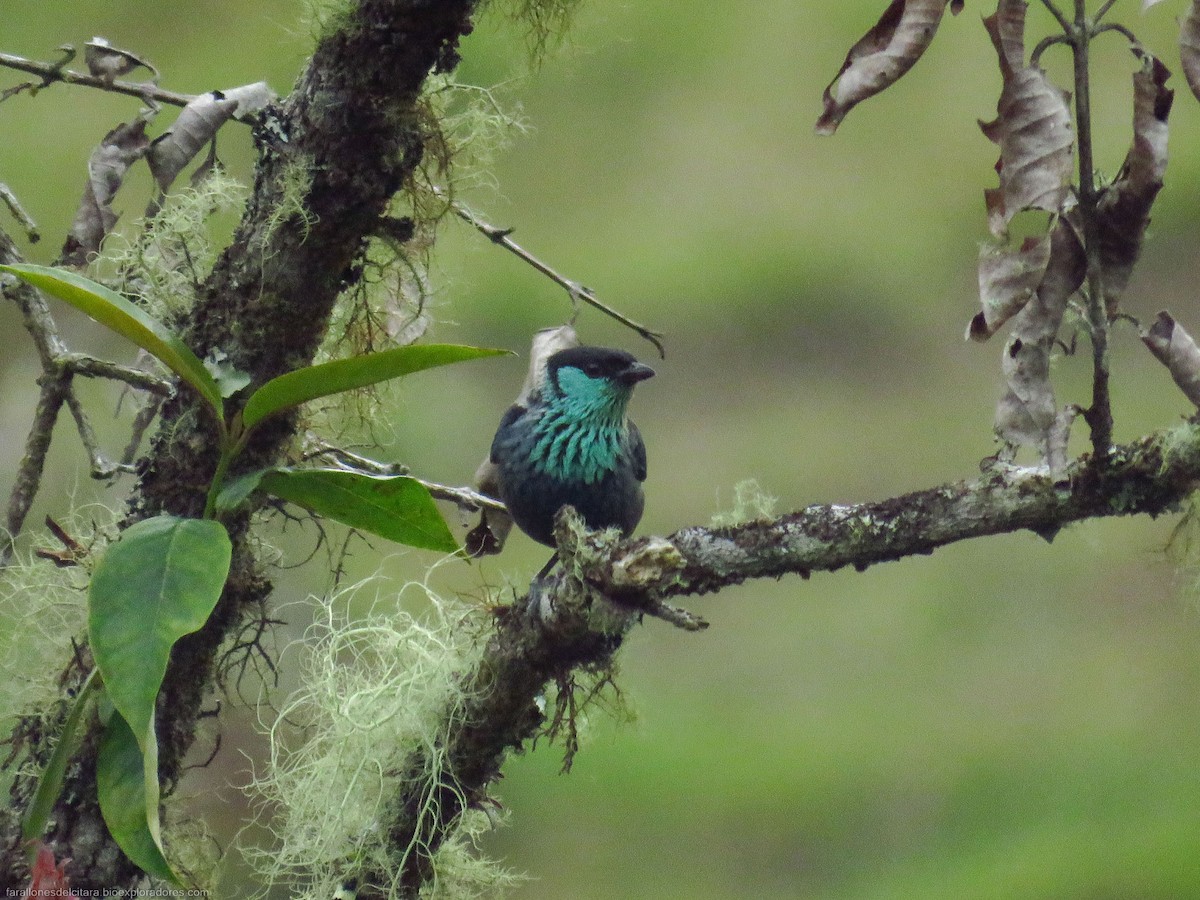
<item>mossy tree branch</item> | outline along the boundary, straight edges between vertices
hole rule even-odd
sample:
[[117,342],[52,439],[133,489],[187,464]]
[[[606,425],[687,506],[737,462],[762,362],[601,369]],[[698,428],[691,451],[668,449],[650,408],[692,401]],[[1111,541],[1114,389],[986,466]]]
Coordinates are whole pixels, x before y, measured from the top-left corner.
[[[254,191],[234,238],[215,266],[184,326],[184,339],[202,356],[217,347],[257,384],[310,363],[321,340],[338,294],[353,281],[353,264],[397,193],[422,159],[423,138],[417,101],[427,75],[455,67],[457,40],[470,30],[475,0],[361,0],[347,9],[322,37],[291,94],[263,122]],[[231,577],[219,605],[205,628],[176,644],[159,700],[160,779],[167,790],[177,781],[206,695],[213,685],[215,651],[269,590],[245,541],[246,517],[229,525],[236,547]],[[187,516],[200,516],[217,454],[205,414],[185,391],[163,406],[161,424],[134,495],[129,522],[163,512]],[[60,859],[69,858],[72,887],[90,889],[133,888],[140,875],[109,839],[95,801],[94,764],[98,735],[91,734],[71,767],[49,837]],[[241,462],[248,467],[276,461],[295,430],[295,420],[282,417],[271,427],[261,429]],[[5,833],[0,844],[0,884],[20,884],[26,859],[15,835]],[[49,735],[23,735],[33,771],[45,760]],[[18,805],[33,787],[30,779],[21,779],[15,789]]]
[[[485,804],[488,786],[498,775],[506,753],[535,738],[546,725],[542,694],[578,666],[606,667],[642,611],[661,617],[664,598],[713,592],[749,579],[857,568],[933,552],[937,548],[965,539],[1028,530],[1050,541],[1065,526],[1088,519],[1176,511],[1200,482],[1200,425],[1187,425],[1114,448],[1101,465],[1078,459],[1060,480],[1052,480],[1046,470],[998,467],[975,481],[948,484],[885,500],[853,505],[817,505],[779,517],[719,528],[689,527],[668,536],[621,540],[612,533],[585,533],[560,518],[561,573],[536,586],[532,597],[502,611],[479,668],[468,678],[471,701],[448,748],[453,781],[443,786],[437,804],[423,804],[416,792],[394,799],[391,829],[396,847],[421,846],[435,851],[465,807]],[[414,892],[428,873],[429,857],[413,852],[405,860],[404,882]]]

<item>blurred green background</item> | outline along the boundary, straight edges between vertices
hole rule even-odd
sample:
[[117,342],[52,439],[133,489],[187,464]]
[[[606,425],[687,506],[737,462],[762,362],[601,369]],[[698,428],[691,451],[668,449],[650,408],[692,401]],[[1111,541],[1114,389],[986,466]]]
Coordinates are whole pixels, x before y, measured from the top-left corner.
[[[745,586],[688,602],[713,625],[697,636],[652,621],[636,631],[621,655],[621,685],[637,717],[631,725],[596,716],[569,777],[554,746],[512,759],[496,791],[514,815],[484,848],[532,877],[517,898],[1178,898],[1200,896],[1200,626],[1192,578],[1163,553],[1174,522],[1139,519],[1080,524],[1047,543],[1027,533],[976,541],[885,567]],[[754,477],[783,511],[811,503],[865,501],[972,476],[989,453],[1001,344],[968,345],[961,335],[976,307],[975,258],[986,235],[982,191],[995,183],[995,151],[975,123],[994,117],[999,78],[977,3],[944,22],[929,54],[893,90],[853,111],[835,138],[813,136],[822,91],[850,46],[882,13],[884,0],[749,0],[692,6],[587,0],[566,46],[528,74],[523,28],[492,12],[464,45],[463,82],[504,86],[533,128],[497,159],[494,183],[463,198],[528,248],[633,317],[667,332],[668,356],[633,402],[651,457],[644,533],[667,532],[731,509],[736,483]],[[101,35],[156,62],[166,87],[192,93],[266,78],[281,93],[290,87],[311,40],[297,0],[78,3],[13,0],[4,11],[0,50],[50,60],[59,44]],[[47,235],[30,260],[52,260],[76,207],[89,148],[138,106],[130,99],[61,86],[0,105],[0,178],[18,193]],[[564,292],[456,221],[444,223],[435,260],[434,338],[526,349],[532,330],[562,322],[570,312]],[[412,382],[391,411],[397,438],[375,452],[444,483],[466,484],[525,373],[521,358],[431,372]],[[1200,333],[1195,261],[1200,238],[1200,107],[1177,76],[1171,162],[1143,261],[1126,296],[1128,312],[1146,319],[1164,307]],[[1118,327],[1113,364],[1118,440],[1176,423],[1189,407],[1126,325]],[[36,360],[13,309],[5,305],[0,485],[6,496],[32,414]],[[1099,167],[1114,175],[1128,146],[1131,57],[1113,35],[1098,48],[1095,93]],[[243,779],[257,738],[233,733],[210,771],[186,788],[220,833],[241,799],[223,778]],[[96,495],[68,423],[62,424],[35,519]],[[1174,69],[1177,2],[1141,14],[1137,0],[1121,0],[1113,11]],[[463,586],[526,580],[546,554],[519,537],[504,555],[455,576]],[[654,349],[599,315],[585,311],[578,326],[586,342],[619,344],[650,360]],[[1087,402],[1087,352],[1057,363],[1060,402]],[[311,567],[273,573],[283,602],[325,589],[325,573]],[[129,350],[64,312],[67,340],[127,360]],[[249,137],[227,129],[221,154],[236,174],[250,173]],[[431,558],[417,552],[387,561],[400,577],[418,577]],[[102,426],[116,393],[92,384],[85,389]],[[126,186],[126,217],[138,215],[150,184]],[[1051,18],[1037,3],[1029,11],[1031,35],[1045,34]],[[101,428],[111,454],[124,445],[119,423]],[[1054,75],[1066,73],[1064,50],[1045,57]],[[376,563],[361,546],[354,564],[368,572]],[[230,720],[253,718],[227,701]]]

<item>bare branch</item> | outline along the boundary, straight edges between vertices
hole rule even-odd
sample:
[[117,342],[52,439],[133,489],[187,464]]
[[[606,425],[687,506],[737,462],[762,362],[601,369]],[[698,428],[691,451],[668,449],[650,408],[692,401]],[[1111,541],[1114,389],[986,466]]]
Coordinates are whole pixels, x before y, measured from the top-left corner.
[[5,533],[0,537],[0,569],[12,562],[15,539],[20,533],[38,491],[57,415],[65,399],[64,379],[43,379],[32,423],[27,434],[25,452],[17,471],[6,509]]
[[88,87],[135,97],[147,101],[182,107],[194,100],[195,96],[166,90],[150,82],[132,82],[112,80],[63,68],[63,64],[44,63],[7,53],[0,53],[0,66],[39,76],[42,80],[40,84],[28,87],[45,88],[57,82]]
[[409,475],[426,488],[434,498],[455,503],[461,509],[472,512],[487,508],[505,512],[506,506],[500,501],[467,487],[451,487],[411,476],[408,467],[403,464],[381,462],[330,444],[310,432],[305,436],[309,449],[303,454],[305,459],[324,457],[332,461],[337,465],[348,470],[378,476]]
[[562,275],[511,239],[512,229],[499,228],[483,220],[462,204],[450,201],[450,209],[455,215],[469,223],[495,244],[503,247],[566,290],[576,308],[580,302],[586,303],[631,329],[655,346],[661,358],[665,358],[664,335],[638,323],[598,299],[592,290]]
[[1091,35],[1085,0],[1075,0],[1075,24],[1071,30],[1074,68],[1074,78],[1078,149],[1079,183],[1079,207],[1087,264],[1087,319],[1093,352],[1092,404],[1083,414],[1090,428],[1094,458],[1100,461],[1107,454],[1112,440],[1113,420],[1110,395],[1109,324],[1104,274],[1096,209],[1099,197],[1093,159],[1092,126],[1091,121],[1089,55]]
[[1064,33],[1069,33],[1072,29],[1070,21],[1056,5],[1052,0],[1042,0],[1044,6],[1048,9],[1058,22]]
[[1093,23],[1099,23],[1115,3],[1117,0],[1105,0],[1105,1],[1093,17]]
[[56,358],[56,363],[73,374],[87,377],[104,378],[125,383],[130,386],[161,397],[171,396],[174,391],[174,384],[166,379],[136,368],[122,365],[81,353],[65,353]]
[[133,466],[109,462],[100,451],[98,439],[82,406],[68,379],[66,383],[64,399],[76,423],[78,434],[91,463],[91,477],[98,480],[108,480],[120,472],[135,473]]
[[5,204],[13,216],[25,231],[27,239],[32,243],[36,243],[41,237],[36,223],[20,203],[14,192],[5,183],[0,183],[0,198]]
[[161,408],[164,398],[157,395],[151,395],[136,414],[131,429],[130,439],[120,458],[122,466],[132,466],[136,457],[141,441],[149,427],[157,416]]
[[[12,284],[4,286],[4,293],[15,301],[22,312],[25,327],[32,338],[43,369],[37,406],[26,440],[25,453],[19,466],[6,509],[5,532],[0,541],[0,567],[11,563],[15,541],[36,498],[58,414],[64,404],[71,410],[82,442],[89,456],[93,478],[106,479],[119,472],[133,472],[132,460],[123,458],[119,463],[110,463],[100,453],[96,436],[74,391],[72,381],[75,375],[113,379],[158,396],[169,396],[173,391],[171,382],[140,370],[69,351],[59,336],[57,325],[43,296],[27,283],[12,279]],[[23,258],[8,234],[0,229],[0,263],[20,263]]]

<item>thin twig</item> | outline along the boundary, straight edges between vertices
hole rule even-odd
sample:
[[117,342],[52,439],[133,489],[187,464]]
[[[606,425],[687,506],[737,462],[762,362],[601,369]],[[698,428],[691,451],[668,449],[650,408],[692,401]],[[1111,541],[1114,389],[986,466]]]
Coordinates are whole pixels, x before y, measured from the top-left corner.
[[567,291],[575,308],[581,302],[586,303],[631,329],[655,346],[661,358],[665,358],[665,348],[662,340],[665,335],[640,324],[599,300],[591,289],[562,275],[511,239],[512,228],[499,228],[483,220],[462,204],[451,200],[448,205],[453,213],[474,227],[494,243],[505,248]]
[[108,461],[100,451],[98,439],[77,396],[68,381],[65,392],[65,402],[75,420],[80,440],[88,454],[91,465],[91,477],[98,480],[107,480],[120,473],[134,473],[134,467]]
[[506,511],[504,503],[467,487],[453,487],[410,476],[408,467],[402,464],[377,461],[330,444],[309,432],[305,440],[310,448],[304,455],[304,460],[324,456],[342,468],[377,476],[407,475],[425,487],[435,499],[453,502],[462,509],[472,512],[485,508],[500,511]]
[[132,387],[163,397],[170,396],[174,390],[173,384],[168,380],[136,368],[122,365],[84,354],[74,353],[66,353],[57,357],[57,363],[73,374],[89,377],[104,378],[122,382]]
[[1030,56],[1030,65],[1034,67],[1039,66],[1041,56],[1048,48],[1057,44],[1070,44],[1071,40],[1069,36],[1062,34],[1051,34],[1041,40],[1035,47]]
[[1093,24],[1098,24],[1104,17],[1113,5],[1115,4],[1116,0],[1105,0],[1105,1],[1093,17]]
[[5,183],[0,183],[0,196],[12,215],[23,228],[30,243],[35,243],[41,238],[35,221],[23,207],[13,191]]
[[1141,47],[1141,42],[1131,30],[1122,24],[1114,22],[1098,26],[1092,31],[1093,37],[1102,33],[1109,32],[1116,32],[1122,34],[1132,44],[1135,49]]
[[107,79],[63,68],[61,64],[45,63],[6,53],[0,53],[0,66],[39,76],[42,80],[40,85],[29,85],[41,89],[58,82],[88,87],[135,97],[150,102],[156,102],[182,107],[194,100],[195,96],[166,90],[151,82],[132,82]]
[[448,486],[420,479],[415,479],[426,488],[435,499],[452,502],[467,511],[473,512],[484,508],[499,511],[506,511],[506,506],[500,501],[469,488]]
[[27,433],[25,451],[17,470],[7,504],[5,530],[0,537],[0,569],[12,563],[16,538],[20,533],[38,491],[55,423],[66,395],[61,381],[57,379],[43,379],[32,423]]
[[142,439],[157,415],[162,405],[164,398],[155,394],[148,398],[136,415],[132,424],[130,439],[121,456],[120,461],[122,465],[132,467],[134,462]]
[[1043,4],[1051,13],[1056,19],[1064,32],[1069,34],[1072,30],[1072,26],[1070,21],[1060,9],[1050,0],[1042,0]]
[[1087,317],[1093,352],[1093,385],[1091,406],[1083,414],[1090,427],[1094,461],[1106,461],[1111,450],[1113,426],[1109,385],[1110,368],[1108,344],[1108,318],[1096,208],[1098,201],[1093,156],[1090,98],[1089,51],[1091,32],[1086,10],[1086,0],[1075,0],[1075,25],[1070,30],[1074,63],[1074,78],[1079,156],[1079,203],[1087,265]]

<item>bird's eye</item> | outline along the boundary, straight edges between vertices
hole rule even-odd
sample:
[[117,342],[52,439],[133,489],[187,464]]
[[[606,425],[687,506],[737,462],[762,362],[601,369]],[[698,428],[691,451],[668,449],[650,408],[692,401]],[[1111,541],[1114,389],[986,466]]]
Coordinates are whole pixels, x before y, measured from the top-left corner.
[[597,377],[601,375],[601,366],[597,363],[592,362],[585,365],[584,370],[585,374],[592,378]]

